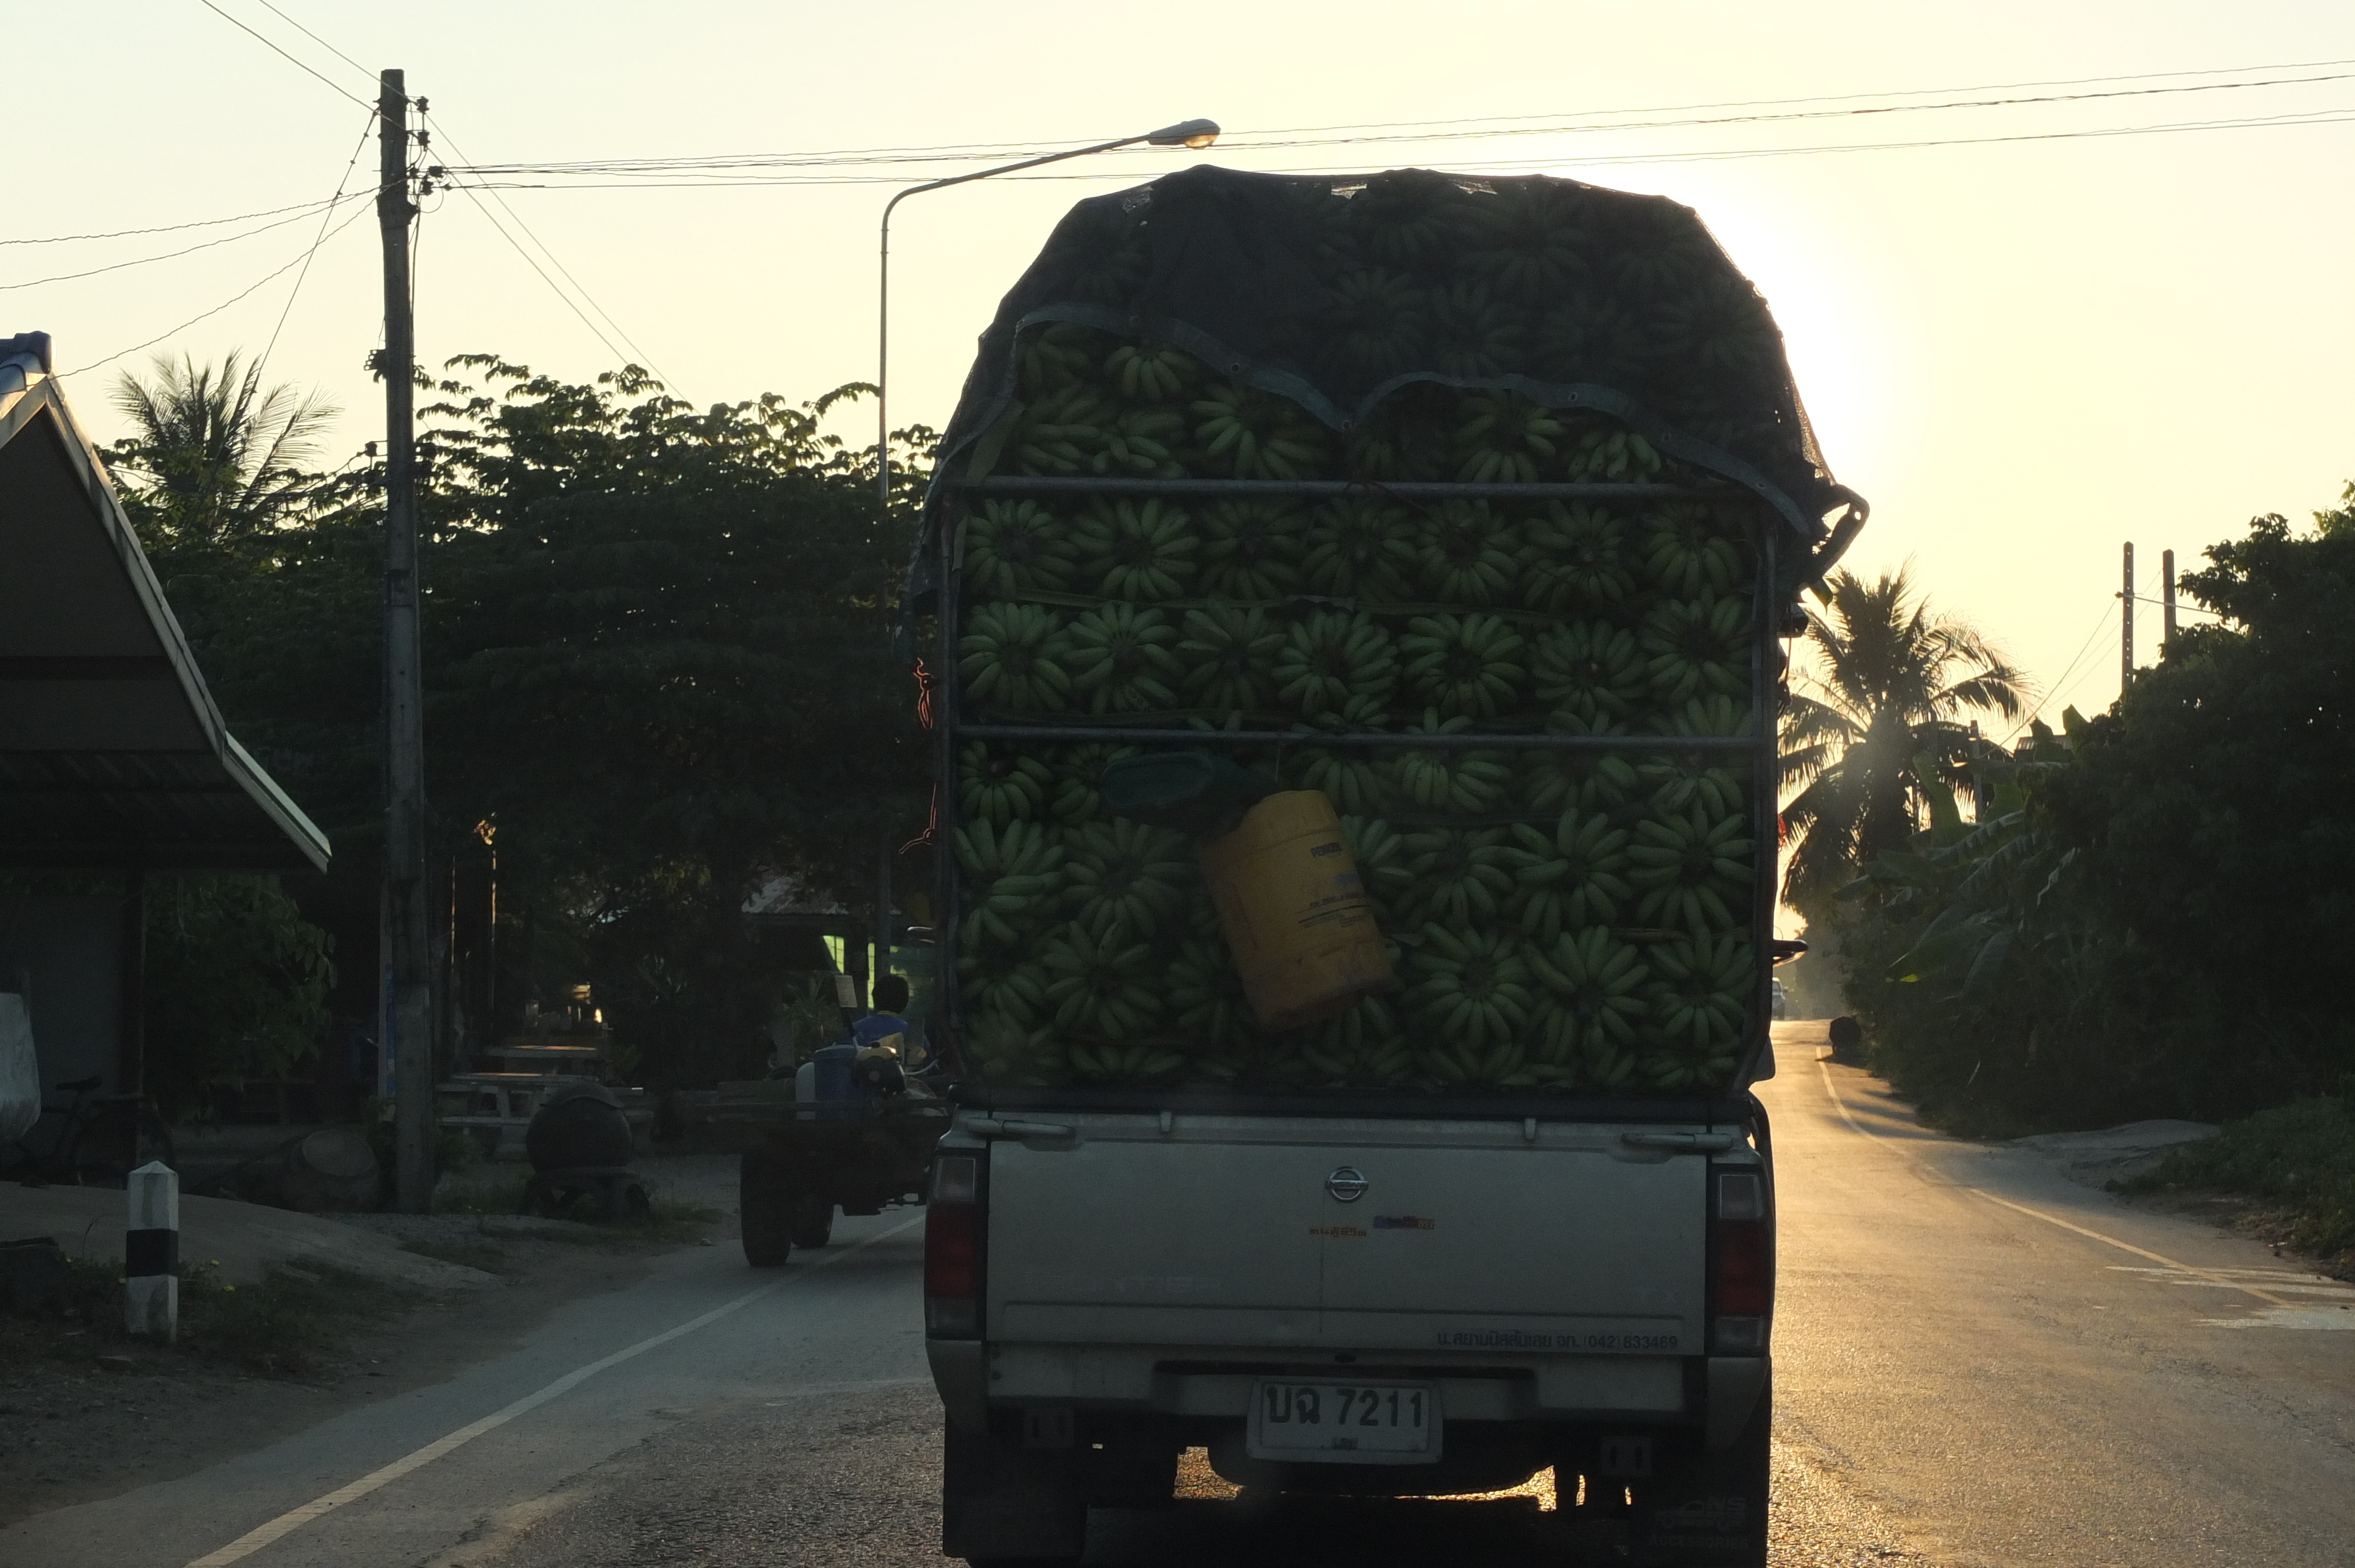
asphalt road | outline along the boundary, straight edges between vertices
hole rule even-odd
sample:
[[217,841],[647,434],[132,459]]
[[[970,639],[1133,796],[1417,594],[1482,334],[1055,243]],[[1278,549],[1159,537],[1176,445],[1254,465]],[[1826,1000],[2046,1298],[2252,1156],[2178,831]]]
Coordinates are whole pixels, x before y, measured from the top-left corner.
[[[1895,1563],[2078,1568],[2355,1564],[2355,1294],[2200,1224],[2138,1213],[2064,1178],[2042,1159],[1924,1134],[1861,1073],[1818,1061],[1820,1026],[1782,1028],[1781,1074],[1761,1089],[1775,1118],[1782,1227],[1775,1559],[1785,1568],[1882,1568]],[[733,1249],[688,1249],[636,1287],[571,1304],[516,1352],[210,1469],[0,1530],[0,1562],[11,1568],[534,1568],[936,1563],[938,1408],[923,1374],[916,1287],[920,1233],[903,1213],[838,1224],[835,1246],[772,1276],[745,1269]],[[1170,1514],[1100,1514],[1090,1562],[1112,1566],[1548,1562],[1535,1499],[1252,1512],[1205,1488]]]

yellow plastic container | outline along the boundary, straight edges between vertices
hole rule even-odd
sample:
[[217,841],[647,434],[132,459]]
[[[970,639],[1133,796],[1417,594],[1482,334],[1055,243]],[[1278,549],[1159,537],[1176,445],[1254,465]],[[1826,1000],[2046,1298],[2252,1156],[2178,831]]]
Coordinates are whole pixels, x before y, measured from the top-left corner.
[[1198,845],[1199,861],[1253,1012],[1263,1028],[1284,1030],[1346,1013],[1364,995],[1394,984],[1386,948],[1332,804],[1320,790],[1277,792],[1251,808],[1234,832]]

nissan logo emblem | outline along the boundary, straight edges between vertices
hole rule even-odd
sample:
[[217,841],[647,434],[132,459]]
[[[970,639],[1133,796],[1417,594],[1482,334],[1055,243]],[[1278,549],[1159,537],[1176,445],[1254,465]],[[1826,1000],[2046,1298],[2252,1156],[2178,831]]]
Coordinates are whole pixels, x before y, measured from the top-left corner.
[[1336,1169],[1327,1178],[1326,1188],[1332,1198],[1340,1202],[1354,1202],[1364,1195],[1369,1185],[1368,1178],[1354,1167],[1344,1166]]

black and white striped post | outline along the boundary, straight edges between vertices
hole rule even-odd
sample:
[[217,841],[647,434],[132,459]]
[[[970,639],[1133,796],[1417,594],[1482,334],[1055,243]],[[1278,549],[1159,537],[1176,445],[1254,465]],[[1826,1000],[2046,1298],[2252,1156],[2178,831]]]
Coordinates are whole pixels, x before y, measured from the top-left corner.
[[176,1339],[178,1289],[179,1192],[176,1172],[160,1161],[153,1161],[130,1172],[127,1183],[127,1213],[125,1241],[125,1320],[127,1331],[171,1342]]

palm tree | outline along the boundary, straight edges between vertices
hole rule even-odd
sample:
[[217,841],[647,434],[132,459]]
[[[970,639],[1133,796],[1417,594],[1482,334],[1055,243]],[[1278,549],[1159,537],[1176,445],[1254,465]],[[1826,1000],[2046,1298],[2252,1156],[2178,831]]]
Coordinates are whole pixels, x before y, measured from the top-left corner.
[[1952,784],[1967,752],[1966,717],[1976,712],[2013,718],[2024,711],[2029,687],[2025,675],[1966,621],[1934,613],[1905,566],[1870,582],[1845,570],[1831,575],[1826,608],[1808,607],[1806,638],[1817,669],[1800,673],[1786,707],[1781,744],[1784,788],[1796,789],[1782,811],[1792,842],[1785,899],[1799,907],[1833,891],[1874,854],[1904,848],[1920,823],[1923,800],[1917,766],[1925,763]]
[[114,469],[132,482],[124,486],[125,505],[152,546],[215,545],[272,528],[308,496],[312,482],[299,465],[314,452],[314,438],[339,411],[316,395],[302,395],[287,385],[263,389],[258,366],[243,366],[233,350],[217,369],[158,355],[152,383],[125,371],[113,387],[112,402],[133,422],[134,433],[109,449]]

